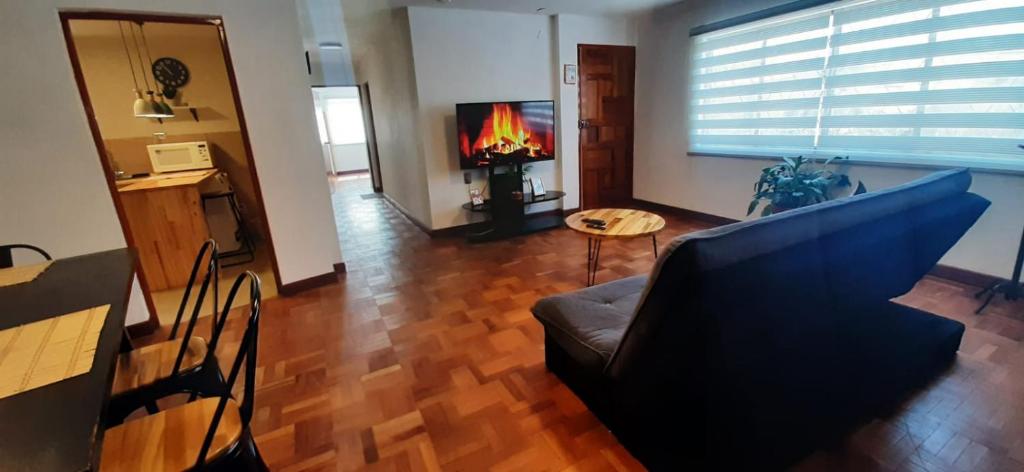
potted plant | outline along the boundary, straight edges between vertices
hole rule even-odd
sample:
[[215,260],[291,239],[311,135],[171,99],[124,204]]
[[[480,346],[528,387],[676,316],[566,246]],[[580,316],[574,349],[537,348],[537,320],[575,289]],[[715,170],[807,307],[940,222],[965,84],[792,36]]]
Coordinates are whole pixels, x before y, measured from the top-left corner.
[[[783,162],[764,169],[755,185],[755,193],[747,211],[748,216],[753,213],[762,200],[766,202],[761,212],[761,217],[791,209],[802,207],[830,200],[834,197],[838,189],[851,187],[851,183],[847,175],[834,172],[830,167],[836,159],[842,160],[847,158],[836,156],[819,165],[815,160],[799,156],[795,158],[784,157]],[[852,195],[864,193],[866,189],[862,182],[859,182]]]

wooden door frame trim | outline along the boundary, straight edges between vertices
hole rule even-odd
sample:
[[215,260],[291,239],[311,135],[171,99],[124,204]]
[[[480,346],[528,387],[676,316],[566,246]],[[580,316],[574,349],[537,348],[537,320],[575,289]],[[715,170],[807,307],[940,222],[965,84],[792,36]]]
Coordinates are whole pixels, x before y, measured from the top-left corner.
[[[119,198],[112,168],[105,158],[106,150],[88,91],[77,49],[70,28],[70,20],[103,20],[208,25],[216,26],[238,120],[250,176],[259,205],[259,209],[276,286],[280,293],[282,283],[265,204],[258,176],[249,134],[243,110],[234,67],[230,54],[223,17],[219,16],[201,15],[174,15],[124,12],[118,11],[70,8],[58,10],[58,14],[76,83],[104,175],[126,243],[130,248],[136,246],[127,224],[126,214]],[[139,281],[150,316],[146,323],[155,330],[160,324],[144,270],[137,270]]]
[[[376,129],[372,107],[372,101],[371,94],[368,82],[363,82],[357,85],[357,89],[359,93],[361,106],[364,117],[364,132],[367,138],[367,147],[369,164],[369,168],[371,175],[371,185],[375,193],[383,193],[383,179],[380,166],[379,149],[376,137]],[[376,181],[380,182],[379,186]]]
[[579,128],[579,122],[582,118],[582,75],[578,73],[581,66],[581,52],[583,47],[598,47],[618,49],[628,49],[633,51],[634,64],[633,65],[633,115],[632,120],[634,128],[630,134],[629,138],[630,156],[630,176],[629,183],[631,192],[629,198],[633,199],[633,165],[635,160],[633,155],[635,140],[636,80],[636,46],[620,45],[610,45],[586,43],[577,43],[577,82],[576,86],[577,92],[577,133],[579,138],[577,145],[578,152],[577,161],[577,168],[579,191],[579,204],[576,211],[583,210],[583,175],[582,171],[583,161],[583,148],[582,129]]

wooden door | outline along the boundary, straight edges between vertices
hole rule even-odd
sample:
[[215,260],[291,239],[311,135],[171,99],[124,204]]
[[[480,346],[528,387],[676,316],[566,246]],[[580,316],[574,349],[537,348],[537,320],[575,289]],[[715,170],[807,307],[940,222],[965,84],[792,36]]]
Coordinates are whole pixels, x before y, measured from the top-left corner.
[[580,157],[580,209],[616,207],[627,205],[632,199],[633,140],[635,48],[624,46],[578,45]]

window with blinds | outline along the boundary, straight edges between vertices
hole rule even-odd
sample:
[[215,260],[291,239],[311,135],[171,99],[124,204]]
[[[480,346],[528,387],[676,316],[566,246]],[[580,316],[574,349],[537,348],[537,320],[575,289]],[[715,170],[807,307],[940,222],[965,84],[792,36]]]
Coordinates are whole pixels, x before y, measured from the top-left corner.
[[690,152],[708,154],[771,156],[794,155],[817,156],[849,155],[851,159],[907,163],[963,165],[977,167],[1024,170],[1024,108],[1024,0],[850,0],[696,36],[692,64]]

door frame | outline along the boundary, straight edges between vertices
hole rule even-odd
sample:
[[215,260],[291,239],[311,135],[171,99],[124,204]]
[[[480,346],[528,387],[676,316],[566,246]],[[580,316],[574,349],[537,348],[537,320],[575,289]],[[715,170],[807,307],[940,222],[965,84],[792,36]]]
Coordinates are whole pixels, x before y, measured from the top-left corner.
[[[75,80],[98,154],[99,159],[127,246],[133,250],[136,246],[126,219],[126,214],[119,197],[111,166],[105,157],[107,153],[86,84],[79,57],[70,26],[71,20],[101,20],[208,25],[218,27],[220,44],[236,111],[250,176],[258,202],[262,228],[265,234],[268,252],[278,292],[282,292],[282,283],[265,204],[257,172],[249,134],[243,110],[235,72],[228,45],[223,16],[199,16],[135,13],[117,11],[73,8],[58,10],[59,17]],[[148,321],[127,327],[139,334],[147,334],[156,330],[160,323],[145,274],[142,270],[135,270],[150,316]]]
[[636,56],[636,46],[596,44],[588,43],[577,43],[577,83],[576,87],[577,91],[577,132],[578,138],[577,148],[578,152],[577,161],[577,168],[579,187],[579,209],[584,211],[583,204],[584,200],[583,195],[583,149],[582,128],[579,127],[579,123],[582,119],[582,76],[580,73],[582,53],[583,47],[597,47],[621,49],[627,49],[632,50],[634,55],[633,78],[634,87],[633,94],[633,115],[632,119],[633,129],[628,139],[628,143],[630,159],[629,174],[630,198],[633,198],[633,164],[635,159],[633,155],[634,147],[635,124],[636,108],[636,90],[635,86],[636,68],[635,60]]
[[[313,85],[312,90],[330,88],[356,88],[363,122],[365,141],[367,152],[367,169],[370,175],[373,192],[378,193],[383,192],[379,158],[374,126],[372,110],[367,82],[355,85]],[[332,157],[330,176],[344,174],[335,171],[333,159],[333,138],[331,134],[325,99],[325,103],[321,104],[322,114],[329,140],[329,152]]]
[[383,182],[380,165],[379,150],[376,138],[374,119],[370,90],[368,82],[363,82],[357,85],[364,119],[364,131],[366,135],[366,141],[368,154],[372,188],[375,193],[383,193]]

